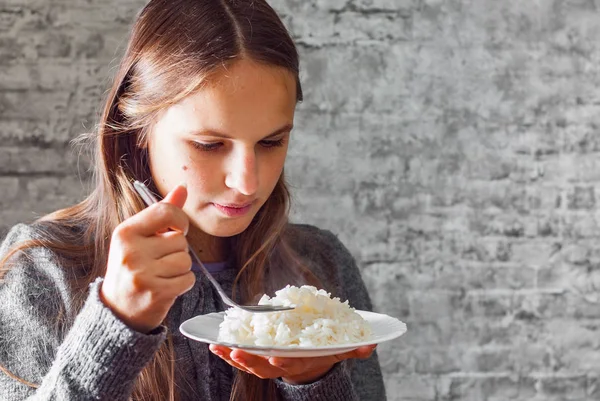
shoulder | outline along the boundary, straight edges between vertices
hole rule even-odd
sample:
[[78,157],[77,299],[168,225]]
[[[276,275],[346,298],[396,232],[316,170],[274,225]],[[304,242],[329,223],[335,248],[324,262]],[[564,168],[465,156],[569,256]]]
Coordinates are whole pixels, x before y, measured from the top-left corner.
[[42,246],[42,237],[41,232],[35,224],[17,224],[11,228],[0,246],[0,260],[7,258],[1,269],[9,273],[14,269],[22,268],[26,266],[30,268],[45,266],[52,268],[57,262],[57,255],[49,248]]
[[4,238],[0,247],[0,255],[4,255],[8,249],[18,243],[33,239],[35,238],[34,230],[31,225],[23,224],[17,224],[10,229]]
[[35,309],[39,312],[45,308],[52,308],[57,307],[66,308],[65,312],[70,312],[71,306],[72,290],[68,272],[62,268],[59,257],[50,248],[42,246],[42,237],[41,232],[35,223],[30,225],[19,224],[11,228],[0,246],[0,291],[0,303],[9,302],[24,309],[31,305],[35,305]]
[[[56,350],[68,329],[68,323],[74,318],[73,293],[69,280],[69,273],[62,268],[54,252],[50,249],[42,246],[43,232],[38,229],[37,222],[30,225],[19,224],[11,228],[0,246],[0,306],[0,347],[3,351],[0,357],[0,363],[17,375],[35,381],[40,381],[54,359]],[[38,365],[31,361],[39,361]]]

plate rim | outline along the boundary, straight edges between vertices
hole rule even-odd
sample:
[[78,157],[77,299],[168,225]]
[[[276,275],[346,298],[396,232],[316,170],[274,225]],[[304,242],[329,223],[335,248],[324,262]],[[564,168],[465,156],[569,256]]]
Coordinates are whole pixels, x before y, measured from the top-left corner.
[[380,318],[391,319],[395,321],[394,323],[400,326],[398,330],[389,335],[378,338],[372,338],[366,341],[313,347],[291,346],[261,346],[217,341],[203,337],[197,336],[187,331],[184,326],[190,325],[192,321],[209,317],[222,319],[226,311],[220,311],[197,315],[184,321],[179,327],[179,331],[185,336],[193,340],[209,344],[215,344],[238,349],[262,352],[275,351],[275,352],[294,353],[312,352],[327,351],[339,349],[355,349],[362,346],[378,344],[398,338],[407,332],[407,324],[396,318],[386,314],[369,311],[355,309],[355,312],[363,317],[368,316],[376,316]]

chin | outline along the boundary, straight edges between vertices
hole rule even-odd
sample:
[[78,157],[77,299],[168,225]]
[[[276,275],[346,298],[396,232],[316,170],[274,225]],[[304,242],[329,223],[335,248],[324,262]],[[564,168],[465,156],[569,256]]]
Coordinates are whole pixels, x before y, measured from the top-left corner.
[[204,232],[210,235],[223,238],[232,237],[241,233],[245,231],[249,226],[252,220],[253,219],[244,219],[244,221],[239,221],[217,222]]

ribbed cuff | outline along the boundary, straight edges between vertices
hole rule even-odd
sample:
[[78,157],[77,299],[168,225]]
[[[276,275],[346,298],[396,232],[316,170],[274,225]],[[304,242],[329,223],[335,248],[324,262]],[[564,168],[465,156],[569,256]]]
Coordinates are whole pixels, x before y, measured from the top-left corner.
[[[99,296],[99,288],[102,280],[100,278],[90,285],[90,291],[87,299],[59,350],[49,376],[61,380],[67,380],[69,387],[74,386],[98,400],[126,400],[132,391],[134,381],[143,368],[152,358],[166,336],[166,328],[161,328],[149,334],[143,334],[131,329],[116,317],[109,308],[102,303]],[[52,374],[56,368],[60,371]]]
[[323,377],[317,381],[309,384],[297,385],[289,384],[280,379],[275,380],[276,385],[284,400],[295,401],[358,401],[345,361],[337,364]]

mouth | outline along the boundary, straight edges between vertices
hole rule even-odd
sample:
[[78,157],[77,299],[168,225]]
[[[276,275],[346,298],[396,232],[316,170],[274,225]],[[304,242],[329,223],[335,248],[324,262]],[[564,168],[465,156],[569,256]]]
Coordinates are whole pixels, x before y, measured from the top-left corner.
[[242,204],[229,204],[223,205],[225,204],[212,203],[213,206],[223,214],[229,217],[238,217],[242,216],[246,214],[250,211],[252,207],[252,203]]

